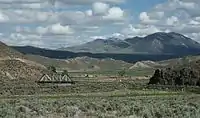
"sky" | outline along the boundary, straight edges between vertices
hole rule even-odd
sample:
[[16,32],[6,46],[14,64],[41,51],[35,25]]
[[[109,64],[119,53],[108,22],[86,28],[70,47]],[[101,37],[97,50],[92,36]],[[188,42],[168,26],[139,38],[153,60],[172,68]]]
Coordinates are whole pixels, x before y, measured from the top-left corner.
[[81,44],[100,38],[116,37],[117,38],[124,39],[130,37],[140,36],[143,37],[150,34],[158,32],[177,32],[189,37],[196,41],[200,42],[200,0],[0,0],[0,40],[8,45],[12,45],[23,46],[27,45],[31,46],[54,49],[64,47],[72,46]]

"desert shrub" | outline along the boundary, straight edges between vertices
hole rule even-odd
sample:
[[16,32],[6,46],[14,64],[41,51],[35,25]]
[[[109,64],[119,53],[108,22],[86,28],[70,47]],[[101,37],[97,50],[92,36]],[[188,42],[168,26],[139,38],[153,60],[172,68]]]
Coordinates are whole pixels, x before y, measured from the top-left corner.
[[62,75],[69,75],[68,71],[67,70],[63,70]]
[[93,116],[99,118],[104,118],[106,117],[113,118],[117,117],[122,118],[132,118],[130,117],[137,118],[199,118],[200,114],[200,101],[198,96],[177,96],[173,97],[153,97],[143,98],[145,97],[139,98],[135,97],[129,98],[128,97],[120,98],[115,97],[113,98],[71,98],[45,99],[25,99],[11,102],[7,101],[0,101],[0,117],[28,117],[33,116],[42,117],[40,116],[46,117],[50,114],[54,114],[55,116],[66,117],[82,116],[84,115],[89,117]]
[[125,76],[126,72],[125,70],[122,70],[118,72],[118,75],[122,77]]
[[150,79],[150,80],[148,84],[152,84],[169,85],[184,85],[188,86],[186,85],[193,86],[199,86],[200,78],[199,69],[196,69],[196,70],[192,68],[188,67],[185,67],[181,68],[177,68],[175,69],[171,68],[163,69],[161,70],[157,69],[154,74]]
[[48,70],[54,73],[58,73],[56,71],[56,67],[52,66],[50,66],[49,65]]

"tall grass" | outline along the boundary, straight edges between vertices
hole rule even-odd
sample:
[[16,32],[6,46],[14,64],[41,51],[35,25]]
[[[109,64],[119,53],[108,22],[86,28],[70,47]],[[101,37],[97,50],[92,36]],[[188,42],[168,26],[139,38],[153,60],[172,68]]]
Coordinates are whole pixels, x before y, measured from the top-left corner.
[[0,100],[0,117],[5,118],[36,118],[41,117],[46,118],[51,116],[53,118],[60,117],[58,118],[70,117],[74,117],[81,118],[85,117],[104,118],[113,118],[117,117],[124,118],[165,118],[200,118],[200,101],[199,96],[195,96],[191,95],[192,96],[187,96],[165,97],[126,97],[120,98],[116,97],[112,98],[100,98],[102,97],[96,98],[71,98],[49,99],[40,99],[34,98],[15,100]]

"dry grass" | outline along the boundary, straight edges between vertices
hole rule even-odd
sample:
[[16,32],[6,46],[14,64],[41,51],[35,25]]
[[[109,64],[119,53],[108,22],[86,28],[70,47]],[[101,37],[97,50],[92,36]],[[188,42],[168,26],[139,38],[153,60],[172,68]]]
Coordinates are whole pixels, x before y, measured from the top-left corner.
[[0,117],[9,117],[7,118],[15,117],[22,118],[20,117],[27,118],[37,118],[39,117],[48,118],[56,116],[61,118],[68,117],[75,117],[80,118],[84,117],[103,118],[117,118],[115,117],[124,118],[182,118],[200,118],[200,101],[199,96],[195,96],[180,96],[172,97],[174,96],[162,97],[128,97],[100,98],[102,97],[94,98],[83,98],[79,97],[75,98],[68,98],[46,99],[32,98],[26,99],[4,100],[0,100]]

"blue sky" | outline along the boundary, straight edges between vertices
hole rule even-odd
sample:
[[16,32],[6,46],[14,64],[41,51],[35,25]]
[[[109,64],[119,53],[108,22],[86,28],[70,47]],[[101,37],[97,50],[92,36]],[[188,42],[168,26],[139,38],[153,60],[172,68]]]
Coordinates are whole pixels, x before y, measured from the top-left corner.
[[114,37],[122,39],[122,40],[128,37],[141,36],[145,36],[157,32],[175,32],[180,33],[193,39],[200,42],[200,0],[0,0],[0,41],[1,41],[9,45],[28,45],[49,48],[57,48],[77,45],[94,40],[97,38],[103,38]]

